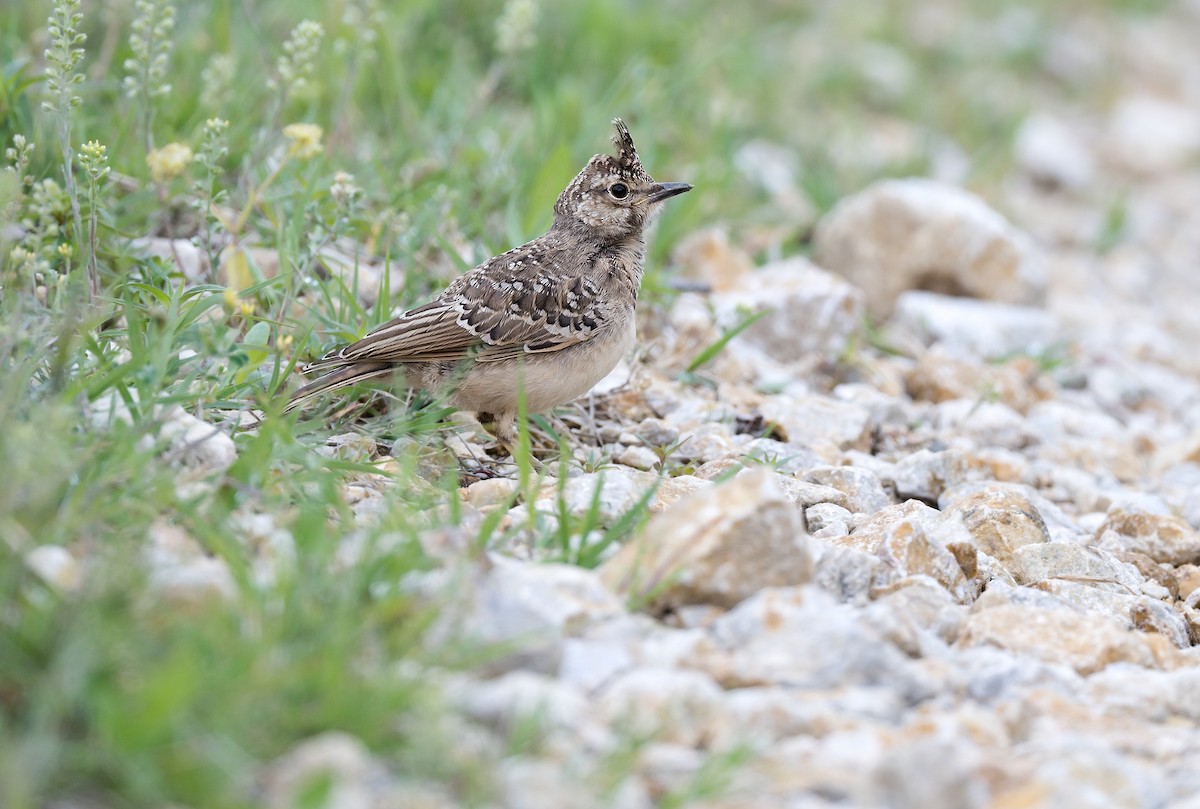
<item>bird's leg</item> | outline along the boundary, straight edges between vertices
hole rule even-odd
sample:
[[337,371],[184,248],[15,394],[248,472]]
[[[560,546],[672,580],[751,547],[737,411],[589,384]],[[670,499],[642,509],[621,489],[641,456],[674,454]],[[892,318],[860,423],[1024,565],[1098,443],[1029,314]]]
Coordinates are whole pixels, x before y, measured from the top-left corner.
[[[519,463],[521,448],[517,426],[517,415],[514,411],[496,414],[494,426],[494,433],[499,441],[509,453],[515,463]],[[529,460],[533,460],[531,451]]]
[[522,452],[517,426],[517,412],[502,412],[493,414],[494,418],[492,431],[501,445],[508,451],[514,463],[520,466],[523,458],[528,464],[528,468],[539,474],[544,468],[543,463],[533,455],[532,448],[526,453]]

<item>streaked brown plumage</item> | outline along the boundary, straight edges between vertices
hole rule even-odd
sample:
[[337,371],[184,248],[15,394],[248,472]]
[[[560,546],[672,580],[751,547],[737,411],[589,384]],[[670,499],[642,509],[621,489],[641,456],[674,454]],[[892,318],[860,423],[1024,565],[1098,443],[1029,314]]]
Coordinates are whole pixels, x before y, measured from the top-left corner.
[[529,413],[543,411],[580,397],[613,368],[634,343],[636,301],[644,266],[644,230],[661,201],[692,189],[687,183],[656,183],[642,166],[629,131],[620,119],[614,120],[616,156],[595,155],[556,200],[554,224],[545,235],[487,261],[455,280],[437,298],[388,322],[356,342],[332,351],[306,368],[306,372],[325,372],[293,394],[288,411],[315,394],[403,372],[408,384],[442,394],[457,408],[493,414],[498,437],[510,445],[514,437],[519,389],[523,387]]

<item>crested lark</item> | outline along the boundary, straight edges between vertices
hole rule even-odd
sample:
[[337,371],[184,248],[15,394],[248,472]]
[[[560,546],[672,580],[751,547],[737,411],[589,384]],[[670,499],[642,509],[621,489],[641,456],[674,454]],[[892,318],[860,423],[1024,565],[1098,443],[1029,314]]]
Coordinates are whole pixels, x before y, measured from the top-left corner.
[[635,343],[635,307],[644,266],[644,230],[662,201],[692,189],[688,183],[655,182],[642,166],[627,126],[615,119],[615,156],[595,155],[556,200],[553,225],[545,235],[487,261],[453,281],[435,300],[406,312],[353,343],[329,352],[305,370],[325,373],[295,392],[287,409],[294,409],[308,396],[403,372],[408,385],[443,395],[457,408],[493,415],[497,438],[513,447],[519,392],[523,390],[529,413],[544,411],[579,397],[610,372]]

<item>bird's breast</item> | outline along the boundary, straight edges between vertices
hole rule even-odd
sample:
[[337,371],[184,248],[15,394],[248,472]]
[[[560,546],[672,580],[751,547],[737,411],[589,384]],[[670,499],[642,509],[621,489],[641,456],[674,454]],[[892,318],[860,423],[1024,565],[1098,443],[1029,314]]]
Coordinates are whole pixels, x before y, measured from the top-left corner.
[[516,410],[520,391],[524,390],[527,408],[530,413],[541,412],[574,400],[585,394],[614,368],[636,343],[635,321],[631,310],[627,315],[615,317],[609,326],[587,341],[557,351],[526,354],[513,361],[478,363],[473,366],[459,385],[453,399],[456,406],[470,410],[492,412]]

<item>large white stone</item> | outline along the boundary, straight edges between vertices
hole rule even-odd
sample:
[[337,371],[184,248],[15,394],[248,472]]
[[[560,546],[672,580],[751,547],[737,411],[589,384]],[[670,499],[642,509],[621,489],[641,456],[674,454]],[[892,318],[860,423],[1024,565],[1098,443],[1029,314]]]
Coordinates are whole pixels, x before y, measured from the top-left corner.
[[764,587],[803,583],[812,576],[812,560],[799,506],[790,501],[771,470],[758,469],[715,487],[681,499],[675,505],[651,519],[644,529],[601,568],[601,577],[612,588],[650,611],[659,612],[697,603],[729,608]]
[[902,291],[917,289],[947,291],[1001,302],[1025,304],[1041,302],[1048,282],[1033,242],[978,197],[962,189],[925,179],[912,178],[879,182],[841,201],[819,222],[815,234],[815,255],[818,265],[841,274],[865,292],[869,310],[878,317],[886,317]]

